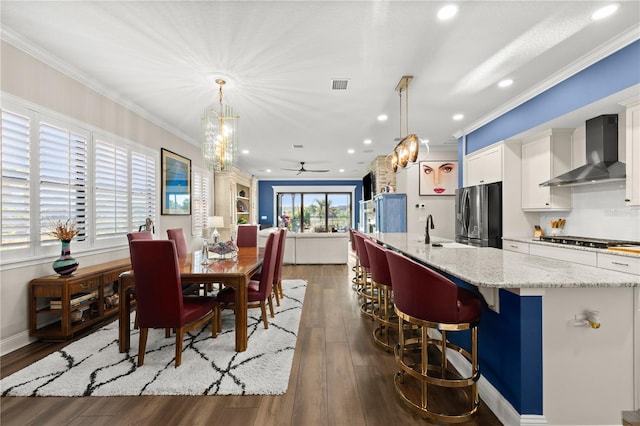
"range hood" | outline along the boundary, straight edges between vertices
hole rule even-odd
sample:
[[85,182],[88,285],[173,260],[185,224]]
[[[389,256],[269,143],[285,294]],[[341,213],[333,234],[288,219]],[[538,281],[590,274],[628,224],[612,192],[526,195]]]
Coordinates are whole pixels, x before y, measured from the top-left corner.
[[618,114],[610,114],[596,117],[586,121],[586,154],[587,164],[572,170],[540,184],[539,187],[572,186],[623,180],[626,178],[626,165],[618,160]]

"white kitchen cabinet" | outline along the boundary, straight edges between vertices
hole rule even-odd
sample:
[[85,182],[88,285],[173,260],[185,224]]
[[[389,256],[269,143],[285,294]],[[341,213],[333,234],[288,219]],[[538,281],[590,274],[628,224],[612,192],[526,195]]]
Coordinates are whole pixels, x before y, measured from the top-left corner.
[[503,147],[502,142],[500,142],[466,156],[466,161],[465,186],[470,186],[501,181],[503,180]]
[[627,104],[626,117],[626,186],[625,203],[629,206],[640,206],[640,101],[636,99],[633,104]]
[[571,189],[567,187],[540,187],[539,184],[568,171],[571,169],[571,151],[572,145],[571,141],[573,129],[551,129],[543,133],[523,141],[522,148],[522,209],[532,211],[571,210]]
[[530,251],[529,244],[527,243],[520,242],[508,240],[504,240],[503,243],[503,250],[516,252],[524,254],[530,254]]
[[566,248],[551,246],[547,246],[539,244],[530,244],[529,251],[530,255],[538,256],[575,263],[591,266],[597,266],[597,256],[596,252],[571,248]]
[[599,268],[640,275],[640,258],[636,257],[619,256],[617,255],[602,253],[598,253],[597,258],[597,265]]

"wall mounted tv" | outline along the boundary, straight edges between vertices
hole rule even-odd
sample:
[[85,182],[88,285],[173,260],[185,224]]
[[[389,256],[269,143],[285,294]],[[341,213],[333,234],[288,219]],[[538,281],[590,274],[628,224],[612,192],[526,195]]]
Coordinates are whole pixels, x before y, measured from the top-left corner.
[[370,172],[364,176],[362,180],[363,194],[362,199],[365,201],[370,200],[372,199],[373,187],[373,174],[374,173]]

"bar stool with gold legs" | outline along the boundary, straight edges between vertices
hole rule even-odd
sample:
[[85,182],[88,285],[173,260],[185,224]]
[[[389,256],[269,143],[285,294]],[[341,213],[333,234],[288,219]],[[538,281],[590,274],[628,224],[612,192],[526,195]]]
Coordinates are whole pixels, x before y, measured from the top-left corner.
[[361,276],[358,286],[358,294],[361,299],[361,304],[360,308],[363,315],[373,318],[373,311],[377,296],[376,290],[371,280],[370,273],[370,264],[368,254],[365,247],[364,242],[368,237],[361,233],[355,232],[354,234],[356,242],[357,253],[360,260]]
[[[477,331],[481,310],[481,299],[472,292],[460,287],[439,273],[404,256],[389,250],[386,254],[393,283],[395,310],[399,318],[399,342],[395,350],[395,357],[399,370],[395,377],[396,391],[405,402],[419,410],[422,415],[435,420],[448,423],[455,423],[467,421],[477,412],[479,405],[477,382],[480,376],[477,357]],[[456,351],[465,357],[471,365],[471,373],[466,377],[447,367],[447,349]],[[456,332],[470,329],[471,338],[470,351],[446,340],[448,332]],[[405,321],[421,328],[421,337],[418,344],[411,344],[407,347],[403,330]],[[441,352],[439,364],[429,364],[430,356],[438,357],[438,353],[429,347],[430,343],[437,344]],[[433,388],[439,388],[439,397],[436,404],[428,397]],[[442,339],[429,338],[429,329],[440,330]]]
[[364,240],[370,264],[371,280],[374,286],[377,290],[377,304],[373,310],[373,317],[375,325],[373,332],[374,341],[386,351],[392,351],[397,343],[398,331],[398,318],[394,311],[394,306],[392,288],[392,283],[386,255],[386,249],[372,240]]
[[355,237],[354,235],[357,231],[350,228],[349,227],[351,249],[355,256],[355,263],[351,270],[354,272],[354,276],[352,279],[352,289],[358,293],[361,277],[361,271],[359,259],[357,252]]

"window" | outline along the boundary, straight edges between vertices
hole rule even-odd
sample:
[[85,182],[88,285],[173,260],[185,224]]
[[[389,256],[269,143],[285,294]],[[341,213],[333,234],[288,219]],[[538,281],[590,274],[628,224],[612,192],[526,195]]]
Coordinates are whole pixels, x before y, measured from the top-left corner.
[[67,218],[74,218],[79,231],[74,240],[79,241],[86,241],[87,212],[87,135],[78,131],[73,131],[40,121],[39,130],[39,154],[40,180],[39,184],[40,240],[43,244],[57,242],[56,238],[49,233],[58,219],[64,222]]
[[80,231],[74,239],[77,248],[81,250],[126,244],[125,234],[138,228],[147,218],[156,219],[158,153],[143,146],[111,136],[97,137],[92,130],[52,112],[42,113],[35,108],[21,106],[21,101],[9,101],[1,112],[2,218],[0,222],[2,261],[18,261],[39,256],[48,256],[60,249],[56,239],[50,234],[54,221],[74,218]]
[[30,158],[29,139],[31,122],[30,117],[2,110],[2,121],[1,142],[2,148],[0,152],[2,168],[2,232],[1,247],[3,251],[8,250],[25,249],[29,247],[31,233],[30,228]]
[[346,232],[351,225],[352,203],[351,193],[278,193],[277,200],[277,207],[278,225],[283,225],[283,217],[290,222],[288,228],[294,232]]
[[210,191],[210,174],[207,170],[196,167],[193,167],[192,172],[192,236],[200,237],[204,236],[204,233],[207,228],[207,222],[209,214],[209,209],[210,199],[209,195]]

